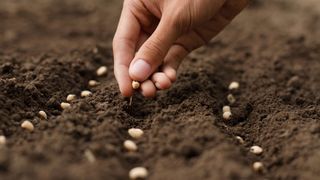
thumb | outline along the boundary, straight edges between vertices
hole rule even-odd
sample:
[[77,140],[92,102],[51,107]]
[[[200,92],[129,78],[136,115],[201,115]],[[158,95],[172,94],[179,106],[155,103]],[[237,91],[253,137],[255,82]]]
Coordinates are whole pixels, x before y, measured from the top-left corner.
[[171,46],[177,39],[179,35],[179,31],[174,24],[174,22],[168,18],[162,18],[156,29],[153,33],[145,42],[138,51],[134,59],[131,63],[129,69],[129,73],[130,77],[134,80],[141,81],[148,79],[151,74],[161,65],[165,57]]

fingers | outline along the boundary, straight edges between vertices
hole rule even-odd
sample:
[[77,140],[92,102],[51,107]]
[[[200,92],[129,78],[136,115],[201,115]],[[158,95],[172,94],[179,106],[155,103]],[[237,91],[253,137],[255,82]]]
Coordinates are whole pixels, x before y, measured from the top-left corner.
[[154,84],[151,80],[147,80],[142,83],[140,89],[141,87],[141,94],[145,97],[150,98],[155,96],[156,94],[156,88]]
[[128,72],[130,63],[134,57],[136,46],[138,39],[140,30],[140,26],[138,21],[128,8],[128,7],[124,5],[122,12],[117,30],[113,42],[114,66],[114,73],[117,81],[119,85],[119,88],[123,96],[128,97],[132,95],[133,91],[131,85],[131,79]]
[[249,1],[250,0],[238,0],[236,1],[232,0],[228,0],[223,6],[220,11],[220,13],[222,16],[230,21],[238,14],[248,5]]
[[171,46],[178,37],[178,32],[169,22],[167,18],[163,18],[156,29],[153,33],[145,42],[138,51],[133,61],[131,62],[129,70],[130,77],[134,80],[141,81],[148,79],[151,74],[162,64],[163,60]]
[[152,80],[156,87],[161,90],[168,89],[171,85],[171,81],[167,75],[165,73],[161,72],[157,72],[152,75]]

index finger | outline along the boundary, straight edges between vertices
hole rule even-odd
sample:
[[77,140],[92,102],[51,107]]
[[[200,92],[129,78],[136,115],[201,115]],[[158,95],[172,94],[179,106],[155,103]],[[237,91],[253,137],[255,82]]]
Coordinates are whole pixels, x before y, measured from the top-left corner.
[[131,79],[129,75],[129,71],[128,71],[130,63],[133,60],[138,39],[140,31],[140,26],[139,22],[136,18],[132,13],[125,0],[122,11],[120,19],[113,41],[114,68],[114,73],[117,81],[119,85],[119,88],[122,94],[127,97],[131,96],[133,92],[131,85]]

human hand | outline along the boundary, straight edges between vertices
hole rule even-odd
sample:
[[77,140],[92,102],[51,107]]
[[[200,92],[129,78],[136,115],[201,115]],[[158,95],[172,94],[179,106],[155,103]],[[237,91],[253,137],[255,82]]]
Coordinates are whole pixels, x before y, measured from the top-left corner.
[[131,96],[133,92],[131,85],[132,79],[141,82],[141,93],[146,97],[151,97],[155,96],[157,89],[168,89],[176,79],[177,70],[181,62],[186,55],[193,50],[209,42],[215,36],[247,5],[249,0],[124,0],[122,12],[119,23],[113,42],[114,64],[114,71],[121,93],[127,97]]

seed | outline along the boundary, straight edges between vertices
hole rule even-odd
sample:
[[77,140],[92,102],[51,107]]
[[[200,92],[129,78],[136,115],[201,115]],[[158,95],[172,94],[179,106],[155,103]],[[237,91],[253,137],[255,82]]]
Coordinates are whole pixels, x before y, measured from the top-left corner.
[[136,167],[132,169],[131,169],[129,173],[129,175],[130,179],[134,180],[135,179],[144,179],[148,176],[148,172],[146,168],[142,167]]
[[243,138],[239,136],[236,136],[236,138],[240,144],[243,144],[244,142]]
[[106,66],[102,66],[98,68],[96,72],[97,76],[102,76],[107,74],[107,72],[108,68]]
[[250,148],[250,152],[251,152],[258,155],[259,153],[260,155],[263,151],[263,149],[259,146],[253,146]]
[[47,113],[46,115],[45,111],[39,111],[39,113],[38,113],[40,116],[41,117],[44,119],[47,119]]
[[132,128],[128,130],[128,133],[131,137],[136,139],[141,138],[144,133],[143,130],[136,128]]
[[227,112],[231,112],[231,110],[230,106],[223,106],[223,113]]
[[137,89],[140,87],[140,83],[137,81],[132,81],[132,88],[136,90]]
[[29,121],[28,120],[24,121],[21,125],[21,127],[30,131],[31,133],[34,129],[34,125]]
[[99,85],[99,82],[98,82],[94,80],[90,80],[88,83],[89,86],[93,87]]
[[70,102],[76,99],[76,95],[74,94],[69,94],[66,99],[69,103]]
[[92,50],[92,51],[94,54],[98,54],[99,51],[97,47],[94,47]]
[[6,143],[6,137],[3,135],[1,135],[0,138],[0,146],[3,145],[7,144]]
[[231,82],[229,86],[229,90],[231,90],[238,89],[240,85],[239,82]]
[[136,143],[130,140],[128,140],[124,141],[124,144],[123,144],[125,148],[129,151],[137,151],[138,147],[137,147]]
[[263,170],[263,166],[264,167],[262,162],[254,162],[252,168],[253,166],[253,170],[257,172],[261,172]]
[[227,120],[231,119],[232,113],[228,111],[223,113],[223,117],[226,121]]
[[85,90],[81,92],[81,97],[86,97],[92,95],[92,92],[88,91],[89,90]]
[[87,159],[90,163],[94,163],[96,160],[95,156],[94,155],[91,150],[85,150],[84,154]]
[[60,105],[62,109],[70,109],[71,108],[71,104],[69,103],[62,102]]
[[235,103],[236,100],[235,97],[231,94],[230,93],[227,97],[227,99],[231,105],[232,104]]

